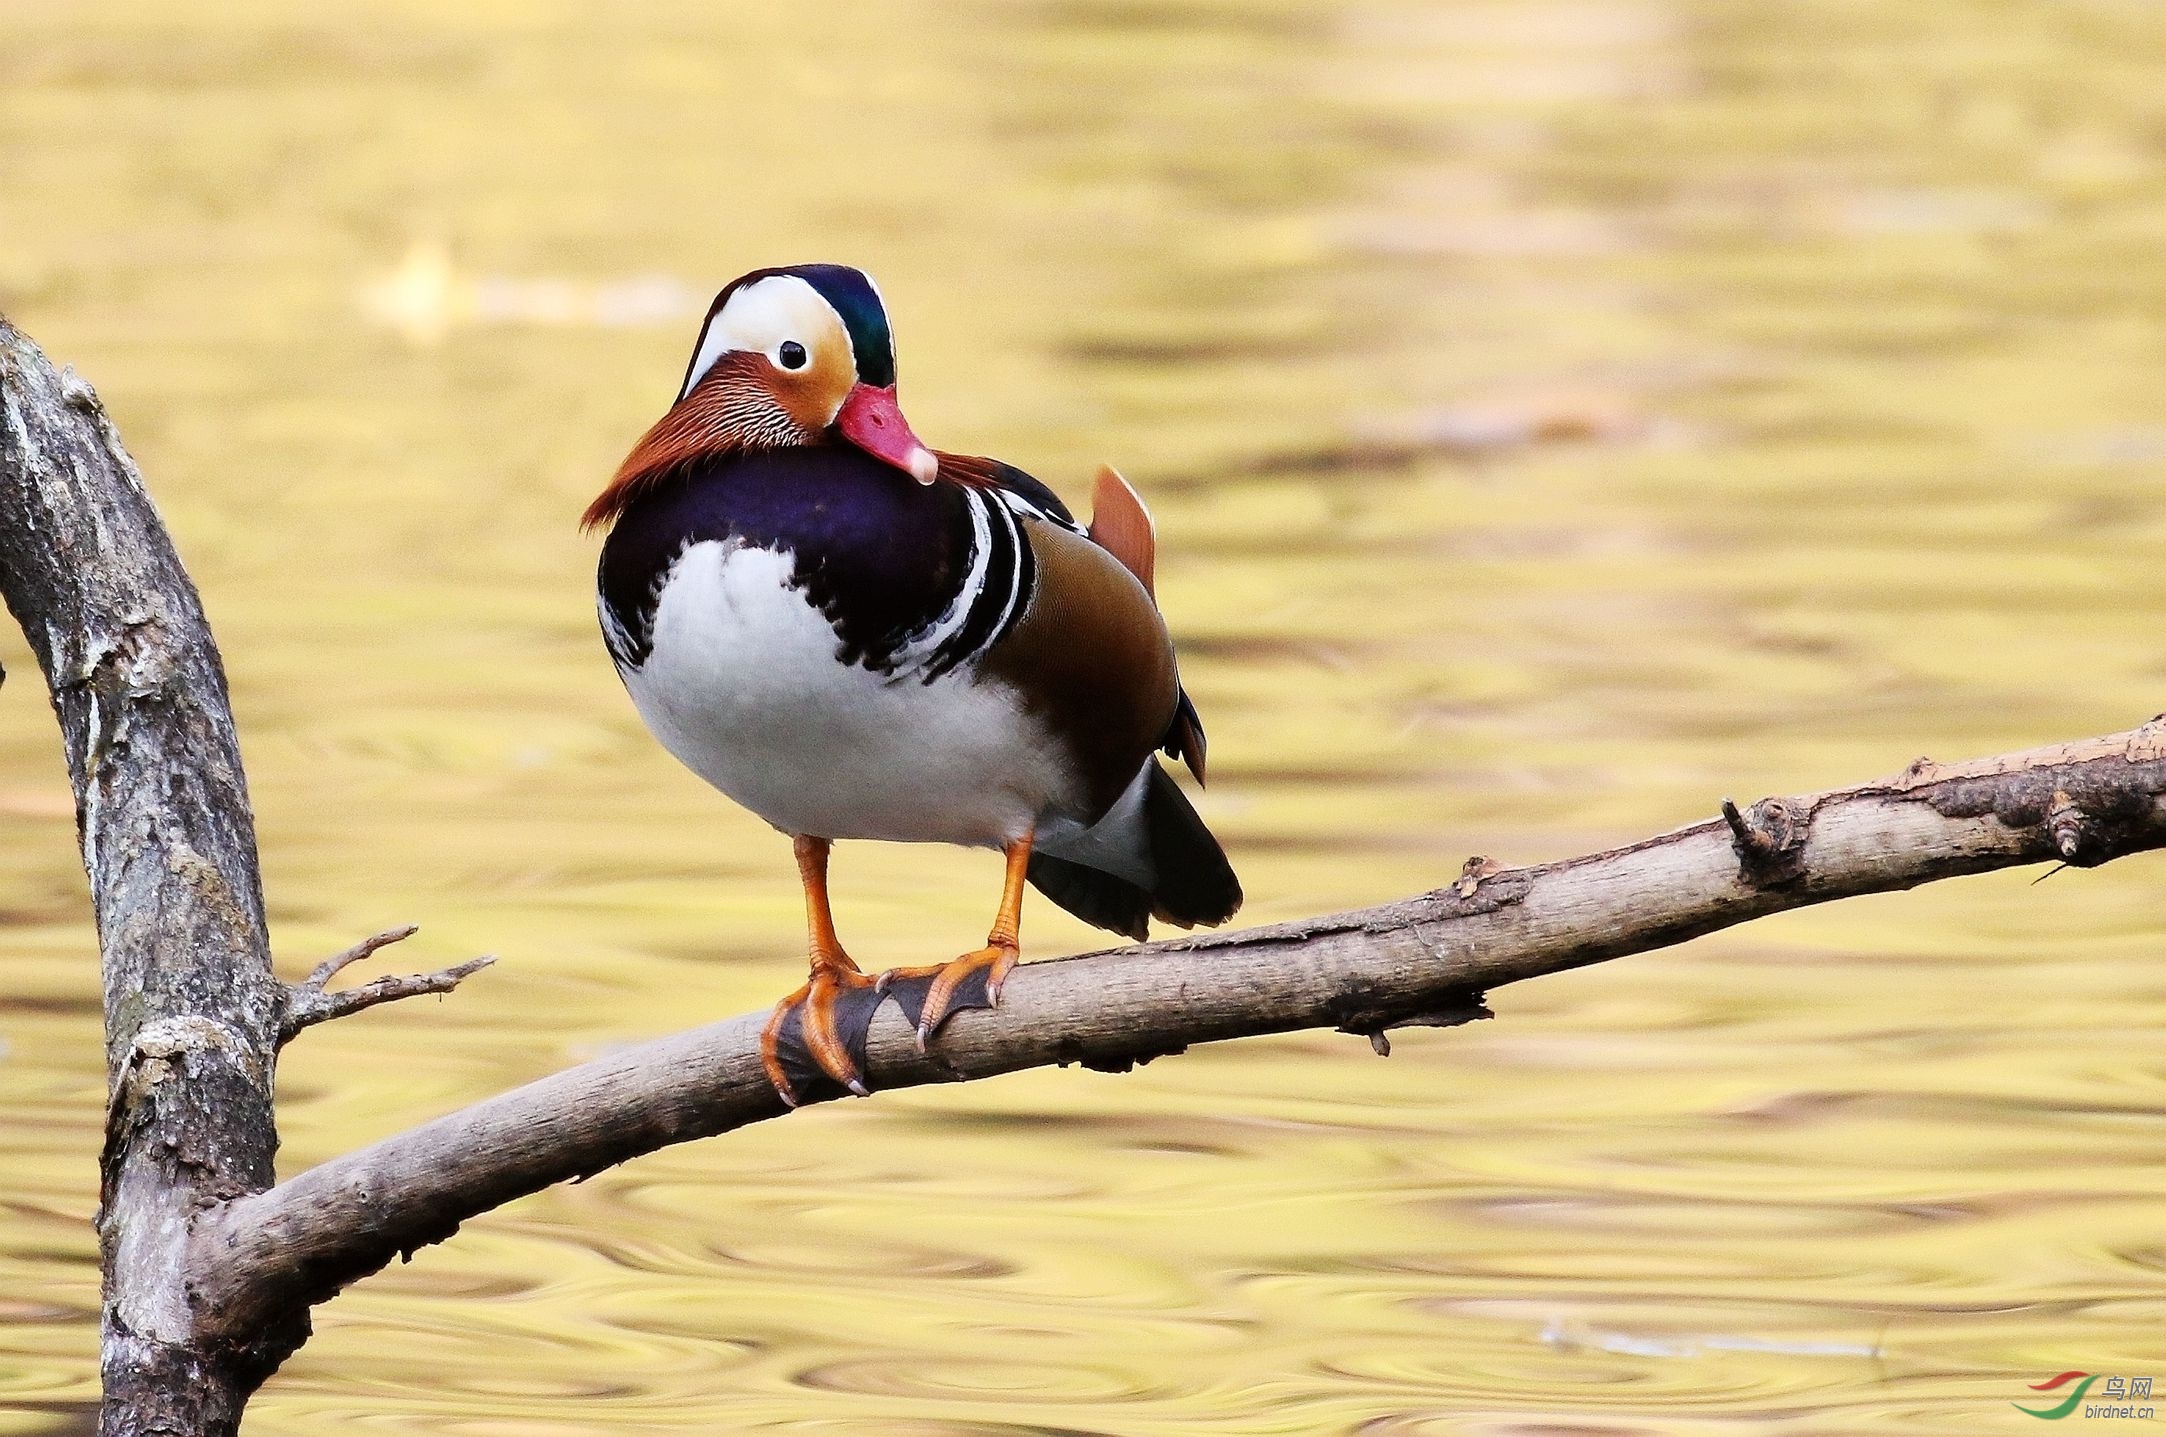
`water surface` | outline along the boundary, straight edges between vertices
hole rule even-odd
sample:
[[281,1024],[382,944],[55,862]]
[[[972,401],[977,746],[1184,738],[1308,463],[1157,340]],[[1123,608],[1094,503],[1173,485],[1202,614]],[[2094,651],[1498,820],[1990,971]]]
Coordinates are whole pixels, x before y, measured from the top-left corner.
[[[183,7],[15,4],[0,19],[0,307],[100,386],[157,492],[224,640],[260,822],[276,948],[288,972],[394,921],[425,925],[404,962],[504,955],[469,991],[310,1033],[281,1074],[287,1172],[625,1040],[764,1005],[802,973],[786,846],[679,770],[638,727],[596,639],[579,509],[672,390],[706,295],[743,268],[817,257],[866,264],[891,299],[910,415],[934,443],[1012,458],[1080,501],[1098,461],[1119,461],[1158,510],[1161,590],[1213,737],[1209,796],[1261,921],[1400,896],[1445,881],[1470,852],[1527,862],[1632,839],[1744,799],[2129,726],[2166,706],[2165,100],[2156,5],[1636,3],[1117,4]],[[1051,1071],[827,1107],[522,1201],[340,1299],[251,1411],[250,1432],[1020,1434],[1904,1433],[2015,1430],[2024,1384],[2066,1369],[2165,1376],[2159,864],[2143,858],[2098,873],[2008,873],[1839,905],[1495,994],[1496,1023],[1400,1037],[1388,1062],[1354,1038],[1305,1035],[1203,1050],[1126,1077]],[[103,1090],[93,949],[57,744],[25,650],[7,634],[0,732],[0,1434],[82,1431],[95,1396],[95,1157]],[[866,964],[928,961],[977,942],[998,883],[993,856],[858,845],[838,854],[839,921]],[[1041,955],[1095,941],[1036,902],[1025,935]]]

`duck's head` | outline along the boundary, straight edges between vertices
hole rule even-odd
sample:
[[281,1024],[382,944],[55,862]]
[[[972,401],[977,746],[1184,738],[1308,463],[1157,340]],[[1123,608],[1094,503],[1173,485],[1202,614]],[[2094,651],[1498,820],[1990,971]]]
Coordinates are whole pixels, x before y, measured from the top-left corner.
[[644,488],[692,459],[743,449],[848,442],[926,485],[935,481],[939,460],[914,434],[897,404],[894,344],[883,302],[870,277],[855,268],[827,263],[756,270],[725,285],[709,308],[675,403],[632,449],[610,485],[583,516],[588,527],[612,519]]

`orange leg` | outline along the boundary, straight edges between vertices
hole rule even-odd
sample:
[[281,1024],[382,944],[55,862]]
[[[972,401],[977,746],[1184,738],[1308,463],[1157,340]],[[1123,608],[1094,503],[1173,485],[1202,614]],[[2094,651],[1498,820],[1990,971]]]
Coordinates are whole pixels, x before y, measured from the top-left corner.
[[[1034,835],[1028,833],[1005,848],[1006,869],[1000,906],[985,946],[944,964],[886,971],[878,980],[880,992],[894,991],[907,1016],[914,1000],[917,1004],[917,1039],[921,1052],[950,1015],[961,1007],[997,1006],[1006,979],[1019,960],[1019,922]],[[983,974],[985,1001],[956,1003],[966,981],[976,975]]]
[[[834,928],[827,887],[828,839],[795,836],[793,844],[806,901],[810,971],[807,983],[777,1003],[761,1037],[761,1059],[769,1079],[786,1104],[796,1107],[800,1099],[787,1069],[788,1059],[800,1059],[807,1078],[820,1073],[859,1097],[869,1095],[852,1050],[861,1053],[871,1014],[881,1000],[873,979],[863,974],[842,947]],[[786,1044],[803,1050],[785,1055]],[[794,1034],[788,1020],[797,1018]]]

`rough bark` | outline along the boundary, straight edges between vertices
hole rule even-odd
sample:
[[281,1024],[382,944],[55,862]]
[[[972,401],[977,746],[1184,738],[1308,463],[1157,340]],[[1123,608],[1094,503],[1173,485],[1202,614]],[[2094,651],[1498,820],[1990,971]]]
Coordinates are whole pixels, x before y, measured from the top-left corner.
[[231,1433],[249,1394],[310,1333],[306,1306],[288,1305],[251,1328],[206,1323],[185,1278],[189,1232],[200,1214],[273,1181],[275,1052],[283,1038],[304,1024],[417,991],[441,991],[449,975],[389,980],[328,996],[319,982],[288,990],[272,973],[250,806],[221,661],[195,590],[141,481],[94,391],[0,317],[0,591],[44,671],[66,753],[100,940],[109,1086],[98,1226],[102,1248],[101,1433]]
[[281,998],[269,959],[251,813],[221,665],[195,591],[137,474],[91,388],[70,373],[57,376],[34,345],[0,319],[0,588],[46,674],[76,795],[78,830],[101,939],[110,1090],[98,1220],[103,1268],[104,1432],[229,1431],[247,1394],[307,1332],[305,1314],[291,1309],[267,1328],[206,1344],[177,1282],[190,1221],[199,1210],[262,1188],[273,1178],[272,1078]]
[[[254,1386],[307,1335],[308,1310],[348,1283],[513,1198],[665,1146],[783,1114],[755,1054],[761,1015],[749,1015],[616,1053],[441,1118],[272,1186],[272,1073],[278,1045],[311,1024],[415,992],[444,991],[481,964],[326,993],[333,975],[404,933],[364,941],[289,989],[272,976],[249,811],[218,655],[187,577],[95,397],[0,320],[0,588],[44,666],[67,749],[102,943],[112,1094],[103,1179],[105,1433],[229,1434]],[[1517,869],[1477,859],[1441,890],[1351,913],[1028,965],[1012,976],[1002,1010],[961,1014],[926,1057],[892,1010],[873,1026],[869,1073],[878,1088],[970,1079],[1048,1063],[1120,1070],[1196,1043],[1305,1028],[1338,1028],[1388,1051],[1387,1029],[1486,1017],[1482,994],[1507,983],[1664,946],[1782,909],[2052,858],[2084,867],[2166,844],[2166,716],[2130,732],[1949,767],[1923,760],[1883,783],[1761,803],[1609,852]]]

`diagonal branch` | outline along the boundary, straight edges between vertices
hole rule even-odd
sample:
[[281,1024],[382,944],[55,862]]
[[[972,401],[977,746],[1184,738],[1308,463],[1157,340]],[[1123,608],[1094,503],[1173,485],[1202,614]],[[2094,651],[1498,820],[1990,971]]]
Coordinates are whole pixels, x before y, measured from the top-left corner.
[[[1002,1009],[961,1014],[924,1057],[898,1015],[884,1012],[871,1029],[870,1071],[876,1088],[972,1079],[1054,1063],[1119,1071],[1198,1043],[1313,1027],[1381,1037],[1392,1026],[1453,1024],[1486,1015],[1482,994],[1504,984],[1672,944],[1776,911],[2060,857],[2086,867],[2166,843],[2166,716],[2127,733],[1952,766],[1922,760],[1888,782],[1772,801],[1610,851],[1514,870],[1477,858],[1451,886],[1398,903],[1224,935],[1187,938],[1025,966],[1011,977]],[[296,1302],[316,1303],[399,1254],[447,1238],[464,1220],[519,1196],[662,1147],[782,1115],[756,1056],[762,1015],[749,1015],[632,1048],[554,1075],[346,1155],[209,1215],[197,1230],[189,1274],[213,1322],[236,1331]]]

